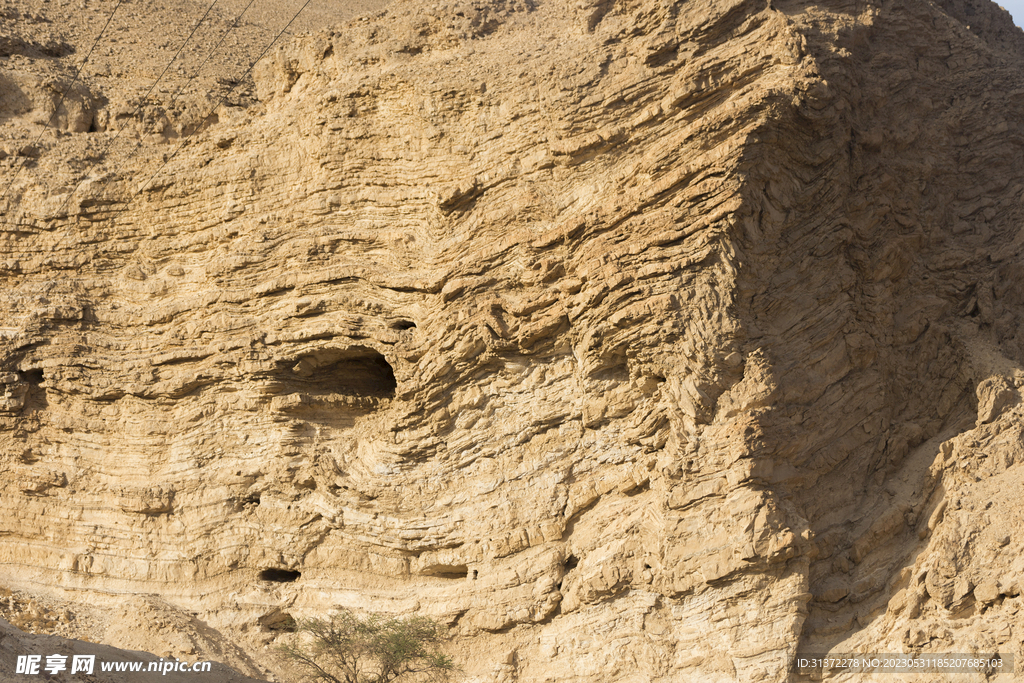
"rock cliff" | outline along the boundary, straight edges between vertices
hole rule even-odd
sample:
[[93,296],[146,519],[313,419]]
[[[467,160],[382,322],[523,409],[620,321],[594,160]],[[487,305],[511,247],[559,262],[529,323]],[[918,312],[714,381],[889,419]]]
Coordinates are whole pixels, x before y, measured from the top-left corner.
[[0,559],[3,583],[18,594],[93,606],[110,646],[203,654],[218,637],[243,649],[222,659],[252,674],[295,680],[267,648],[294,619],[337,606],[433,616],[448,624],[467,680],[482,682],[790,681],[797,651],[1016,652],[1021,658],[1024,437],[1024,308],[1024,35],[989,1],[517,0],[426,3],[400,0],[382,12],[289,40],[257,64],[251,94],[223,88],[176,110],[166,99],[133,116],[142,151],[127,163],[97,155],[130,98],[112,75],[85,77],[39,146],[25,143],[57,103],[30,95],[41,66],[66,70],[77,54],[5,24],[4,55],[26,61],[17,89],[4,71],[5,154],[0,347]]

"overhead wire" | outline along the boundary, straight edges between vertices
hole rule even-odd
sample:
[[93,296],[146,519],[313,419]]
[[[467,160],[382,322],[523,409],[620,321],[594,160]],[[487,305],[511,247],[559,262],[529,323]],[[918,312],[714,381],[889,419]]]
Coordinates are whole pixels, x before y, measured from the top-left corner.
[[[209,61],[218,51],[230,33],[238,27],[243,17],[256,1],[250,0],[204,60],[185,83],[181,85],[172,97],[170,105],[174,104],[182,93],[195,79]],[[191,135],[202,129],[203,125],[227,99],[226,94],[207,114],[195,128],[186,136],[175,150],[146,182],[110,220],[116,219],[146,188],[153,179],[180,151]],[[103,151],[105,153],[141,108],[148,97],[190,40],[219,0],[214,0],[185,41],[143,98],[131,116],[121,127],[113,140],[109,142]],[[306,1],[239,78],[235,79],[235,84],[228,90],[228,94],[242,82],[255,66],[287,31],[304,9],[310,4],[312,0]],[[76,81],[96,46],[112,20],[114,13],[125,0],[119,0],[75,77]],[[59,215],[71,200],[75,193],[88,177],[87,173],[66,197],[54,215]],[[142,146],[144,140],[140,139],[129,155],[122,160],[114,172],[114,176]],[[11,181],[0,199],[1,201],[15,181],[16,176]],[[72,81],[61,100],[61,104],[75,82]],[[39,140],[45,132],[45,129],[40,133]],[[59,103],[55,115],[59,109]]]
[[[279,31],[271,41],[249,65],[247,69],[236,79],[234,84],[214,107],[212,107],[205,117],[201,121],[181,142],[172,154],[164,160],[163,164],[151,175],[135,194],[131,196],[117,212],[109,219],[112,224],[118,217],[126,211],[134,200],[143,193],[153,180],[182,149],[189,138],[196,132],[202,129],[203,124],[215,113],[217,109],[225,103],[229,94],[240,84],[245,80],[257,63],[264,58],[269,51],[288,30],[299,16],[313,0],[305,0],[305,1],[283,28]],[[189,84],[194,79],[220,46],[230,31],[238,25],[242,17],[256,0],[251,0],[236,19],[232,27],[222,36],[221,40],[200,66],[194,73],[191,79],[189,79]],[[117,5],[111,13],[106,24],[94,43],[82,66],[76,74],[76,80],[87,62],[100,38],[110,23],[116,11],[125,0],[119,0]],[[70,231],[64,234],[53,248],[53,251],[55,251],[60,242],[68,235]],[[183,88],[187,86],[187,83],[177,90],[179,91],[175,94],[175,98],[182,92]],[[65,93],[65,97],[74,83],[74,80]],[[7,195],[5,190],[4,195],[0,195],[0,201]],[[7,189],[13,186],[13,177]],[[67,197],[70,198],[73,192]],[[133,153],[138,150],[133,150],[132,155]],[[174,62],[172,57],[171,63]],[[199,24],[196,25],[198,29]],[[194,28],[193,33],[196,32]],[[171,66],[169,62],[168,67]],[[63,103],[63,96],[61,101]],[[60,105],[58,105],[58,111]],[[77,185],[75,189],[77,190]],[[41,132],[40,139],[42,134]]]
[[[184,49],[192,39],[219,0],[213,0],[213,1],[182,44],[160,74],[153,83],[148,91],[141,98],[137,107],[125,121],[117,132],[113,139],[108,142],[99,155],[100,157],[104,156],[111,147],[117,140],[128,125],[140,111],[151,94]],[[87,172],[82,179],[78,181],[75,186],[67,196],[64,201],[54,214],[55,216],[59,216],[63,210],[68,204],[75,193],[88,177]],[[138,144],[135,149],[122,163],[131,157],[138,148]],[[255,0],[251,0],[250,4]]]
[[[58,115],[60,109],[74,85],[78,80],[85,66],[89,61],[93,52],[112,21],[114,15],[119,8],[123,4],[124,0],[119,0],[108,17],[106,22],[94,41],[93,44],[68,87],[66,88],[53,112],[49,118],[32,145],[34,146],[38,144],[54,117]],[[21,171],[27,162],[23,162],[17,169],[11,179],[0,198],[0,202],[4,200],[9,192]]]
[[[285,26],[250,64],[248,69],[239,77],[238,82],[229,88],[228,93],[243,82],[257,64],[292,25],[306,7],[313,0],[306,0]],[[125,205],[122,211],[128,207],[160,173],[174,159],[191,136],[202,127],[202,124],[182,139],[176,149],[142,185],[137,192]],[[228,98],[225,94],[202,120],[204,124]]]
[[139,188],[109,220],[113,223],[143,192],[153,181],[181,151],[188,139],[202,129],[204,125],[227,100],[228,94],[242,84],[259,62],[282,37],[312,0],[306,0],[285,26],[249,64],[249,68],[238,77],[236,81],[202,119],[198,125],[186,135],[184,135],[173,152],[168,156],[156,171],[141,184]]
[[[173,106],[182,93],[196,78],[208,62],[219,49],[228,36],[239,24],[242,18],[253,4],[256,0],[251,0],[242,11],[235,19],[231,26],[227,29],[221,37],[219,42],[214,46],[200,65],[193,72],[189,79],[181,85],[171,98],[168,106]],[[132,156],[142,146],[142,140],[140,139],[130,155],[122,163]],[[121,170],[119,166],[116,170]]]
[[[246,6],[220,38],[219,42],[213,47],[204,60],[193,72],[191,76],[179,87],[169,101],[168,106],[173,106],[184,91],[196,78],[209,61],[217,52],[229,35],[240,23],[242,18],[256,0],[250,0]],[[116,177],[125,164],[142,148],[144,139],[140,138],[133,149],[120,161],[111,175]],[[54,215],[58,217],[71,200],[75,192],[87,178],[83,178],[67,196],[64,202]],[[127,126],[127,120],[120,130]],[[137,108],[132,117],[138,112]]]
[[[177,147],[145,182],[135,194],[110,218],[111,223],[128,208],[148,187],[153,180],[175,157],[183,148],[188,139],[196,132],[202,129],[202,125],[227,101],[227,94],[225,94],[218,103],[214,105],[196,128],[183,138]],[[295,21],[301,13],[313,0],[306,0],[284,27],[241,75],[236,79],[236,83],[228,90],[228,94],[247,77],[255,66],[266,54]]]

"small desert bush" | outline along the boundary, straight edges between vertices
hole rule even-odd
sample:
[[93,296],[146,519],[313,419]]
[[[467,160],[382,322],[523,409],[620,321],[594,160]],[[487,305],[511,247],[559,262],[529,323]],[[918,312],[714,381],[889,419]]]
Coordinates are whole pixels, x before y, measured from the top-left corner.
[[446,629],[436,621],[425,617],[396,617],[373,613],[362,617],[346,609],[326,618],[298,620],[295,641],[278,649],[284,656],[306,670],[317,683],[389,683],[393,681],[450,681],[456,669],[452,660],[439,649],[445,638]]

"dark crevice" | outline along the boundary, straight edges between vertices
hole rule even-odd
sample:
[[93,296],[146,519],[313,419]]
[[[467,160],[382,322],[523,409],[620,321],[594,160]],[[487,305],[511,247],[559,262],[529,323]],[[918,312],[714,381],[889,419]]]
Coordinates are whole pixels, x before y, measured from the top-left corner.
[[420,573],[424,575],[447,579],[466,579],[470,574],[468,567],[465,565],[433,565],[423,568]]
[[579,559],[574,555],[570,554],[566,558],[563,564],[563,578],[559,583],[557,589],[562,592],[566,576],[577,567],[579,563]]
[[645,481],[640,483],[636,486],[630,489],[624,490],[623,493],[628,496],[631,497],[638,495],[647,491],[650,489],[650,484],[649,479]]
[[278,631],[293,632],[297,630],[297,624],[294,618],[289,613],[276,608],[275,610],[263,616],[258,619],[259,624],[269,631]]
[[332,348],[320,349],[299,357],[282,361],[275,380],[275,393],[303,393],[315,396],[335,394],[375,398],[394,398],[397,383],[392,366],[380,352],[368,347],[357,346],[343,349]]
[[285,583],[293,582],[300,578],[301,574],[299,571],[276,568],[269,568],[261,571],[259,576],[260,580],[272,582]]
[[646,66],[654,68],[660,67],[668,64],[676,60],[678,56],[678,51],[676,46],[666,46],[659,50],[654,52],[646,57],[645,62]]

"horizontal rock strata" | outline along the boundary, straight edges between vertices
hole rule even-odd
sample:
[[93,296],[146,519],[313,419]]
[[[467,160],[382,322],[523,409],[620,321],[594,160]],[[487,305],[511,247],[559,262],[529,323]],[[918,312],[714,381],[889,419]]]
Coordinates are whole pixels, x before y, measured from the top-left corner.
[[333,605],[436,617],[452,627],[461,663],[474,681],[784,681],[798,650],[1019,648],[1019,485],[1022,279],[1024,34],[988,2],[579,2],[510,0],[496,3],[397,3],[381,14],[293,40],[256,66],[254,105],[239,108],[177,147],[152,141],[134,167],[74,187],[43,173],[50,148],[12,184],[2,235],[0,562],[12,587],[101,602],[152,593],[227,633],[265,632]]

